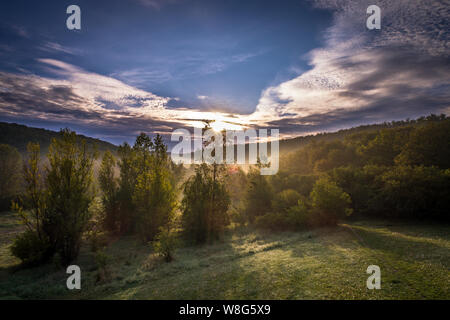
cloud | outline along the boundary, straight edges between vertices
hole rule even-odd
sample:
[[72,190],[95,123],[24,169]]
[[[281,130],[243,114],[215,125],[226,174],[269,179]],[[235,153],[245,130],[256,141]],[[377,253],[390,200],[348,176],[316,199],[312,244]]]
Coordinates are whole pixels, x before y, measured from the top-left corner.
[[181,2],[184,0],[137,0],[141,5],[152,8],[158,10],[160,10],[163,6],[171,4],[176,4]]
[[82,53],[82,51],[78,49],[67,47],[55,42],[48,41],[41,46],[39,48],[44,51],[49,52],[59,52],[68,54],[73,55],[78,55]]
[[210,51],[201,49],[201,51],[191,52],[188,56],[183,52],[179,53],[175,53],[165,57],[147,61],[150,67],[142,67],[113,72],[111,76],[119,79],[129,84],[136,86],[156,84],[160,84],[168,81],[179,80],[184,80],[219,73],[237,64],[244,63],[251,59],[264,53],[264,51],[237,54],[229,56],[223,56],[217,57],[214,50]]
[[207,112],[196,109],[179,108],[173,109],[168,107],[170,102],[180,100],[176,98],[162,97],[126,84],[116,79],[87,71],[59,60],[49,59],[38,59],[42,67],[55,76],[51,78],[28,74],[16,74],[5,72],[0,72],[0,117],[4,120],[37,121],[56,124],[68,123],[79,128],[84,128],[90,132],[99,132],[97,137],[105,138],[104,133],[110,141],[120,142],[124,139],[131,139],[142,131],[149,133],[159,133],[163,135],[168,135],[175,129],[203,126],[201,122],[190,120],[195,119],[211,118],[227,120],[231,119],[227,113],[219,112]]
[[[307,55],[311,69],[293,79],[265,89],[253,114],[249,116],[248,120],[271,126],[277,125],[281,127],[280,131],[301,133],[337,129],[351,125],[418,116],[433,112],[447,112],[450,104],[450,61],[448,44],[450,39],[448,22],[449,8],[440,1],[366,1],[316,0],[315,6],[335,11],[333,23],[324,33],[325,41],[324,47],[313,50]],[[365,26],[367,17],[366,8],[371,4],[377,4],[381,9],[381,30],[367,30]]]

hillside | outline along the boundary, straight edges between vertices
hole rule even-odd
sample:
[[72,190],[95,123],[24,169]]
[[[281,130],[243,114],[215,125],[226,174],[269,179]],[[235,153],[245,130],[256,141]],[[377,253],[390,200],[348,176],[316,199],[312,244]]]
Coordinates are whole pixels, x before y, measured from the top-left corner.
[[410,119],[380,123],[376,123],[343,129],[333,132],[324,132],[297,137],[289,139],[280,140],[280,153],[288,153],[296,150],[312,142],[328,141],[340,139],[344,139],[346,137],[360,133],[366,133],[373,132],[384,129],[404,127],[415,127],[424,125],[430,122],[438,122],[446,119],[445,114],[437,115],[432,114],[427,116],[423,116],[416,119]]
[[[41,147],[41,151],[43,154],[47,153],[51,140],[59,136],[58,132],[45,129],[30,127],[14,123],[10,123],[0,122],[0,144],[7,144],[17,148],[20,153],[25,154],[28,142],[38,142]],[[87,140],[88,145],[96,145],[100,153],[107,150],[116,151],[117,146],[99,139],[78,135]]]

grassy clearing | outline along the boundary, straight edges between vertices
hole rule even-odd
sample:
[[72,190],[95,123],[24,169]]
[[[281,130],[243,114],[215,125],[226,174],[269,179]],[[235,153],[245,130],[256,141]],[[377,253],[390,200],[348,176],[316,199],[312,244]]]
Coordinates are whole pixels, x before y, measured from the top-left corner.
[[[238,228],[229,230],[222,241],[213,245],[197,247],[184,247],[177,250],[174,261],[168,264],[152,254],[150,246],[144,245],[129,237],[111,242],[105,251],[109,258],[106,269],[99,281],[99,271],[95,262],[95,254],[89,251],[88,246],[84,247],[77,262],[82,270],[82,290],[70,291],[65,288],[66,273],[52,264],[30,269],[18,269],[18,261],[9,254],[8,247],[12,237],[20,228],[11,214],[0,214],[0,299],[36,298],[93,299],[450,299],[450,226],[426,225],[369,221],[343,224],[336,228],[330,228],[294,233],[267,234],[248,229]],[[379,265],[382,273],[382,290],[366,290],[366,267],[372,264]]]

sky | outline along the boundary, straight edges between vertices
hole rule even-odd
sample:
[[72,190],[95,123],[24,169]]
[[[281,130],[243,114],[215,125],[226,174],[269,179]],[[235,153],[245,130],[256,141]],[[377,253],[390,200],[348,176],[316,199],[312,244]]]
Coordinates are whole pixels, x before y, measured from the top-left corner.
[[[204,124],[192,119],[215,119],[217,128],[237,129],[250,128],[279,129],[281,136],[286,138],[366,124],[417,117],[434,113],[450,113],[450,30],[449,26],[450,6],[447,1],[392,0],[388,1],[363,0],[357,1],[333,0],[280,1],[242,0],[190,0],[28,1],[17,0],[0,2],[0,121],[13,122],[56,130],[66,126],[80,133],[115,143],[132,142],[137,134],[145,132],[151,135],[158,133],[168,138],[173,130],[183,128],[191,130]],[[81,8],[81,30],[69,30],[66,26],[66,8],[74,3]],[[367,7],[374,4],[381,8],[381,30],[370,30],[366,27]]]

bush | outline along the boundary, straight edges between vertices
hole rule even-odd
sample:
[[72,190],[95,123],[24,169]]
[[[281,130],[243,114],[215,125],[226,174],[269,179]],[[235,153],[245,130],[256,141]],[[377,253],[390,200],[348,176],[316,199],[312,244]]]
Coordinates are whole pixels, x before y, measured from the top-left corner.
[[273,201],[272,202],[272,207],[274,212],[285,213],[290,208],[296,205],[301,197],[301,195],[296,191],[291,189],[287,189],[280,192],[275,196]]
[[269,230],[274,231],[279,231],[286,230],[289,226],[287,222],[286,216],[282,214],[270,212],[271,213],[267,213],[262,216],[258,216],[255,221],[255,225],[260,228]]
[[166,262],[169,262],[173,260],[173,256],[174,252],[178,245],[178,239],[173,231],[166,227],[165,228],[161,227],[159,233],[157,234],[153,243],[153,248],[155,252],[162,257],[163,257]]
[[10,249],[12,254],[17,258],[21,259],[22,263],[26,265],[35,265],[40,263],[47,259],[47,254],[50,246],[48,241],[41,239],[35,231],[28,230],[23,233],[17,236],[14,240],[12,245]]
[[298,203],[287,210],[286,219],[290,228],[295,229],[303,229],[310,226],[311,222],[310,221],[311,216],[308,209],[307,205],[302,200],[298,200]]
[[244,226],[248,220],[248,217],[246,216],[245,209],[243,206],[244,205],[240,205],[236,207],[234,207],[234,206],[230,208],[229,213],[230,221],[240,226]]
[[350,208],[351,204],[351,197],[345,192],[334,182],[326,178],[320,178],[315,184],[313,190],[310,195],[311,204],[312,222],[315,225],[336,225],[339,220],[350,215],[354,211]]
[[20,154],[17,149],[11,146],[3,144],[0,144],[0,211],[8,211],[11,205],[11,201],[19,194],[21,190],[20,183],[20,171],[22,162],[22,158]]
[[266,229],[274,231],[293,230],[299,230],[307,228],[310,224],[310,216],[308,209],[306,205],[302,200],[298,200],[296,204],[280,212],[274,212],[268,213],[262,216],[257,217],[255,223],[260,228]]
[[111,260],[110,256],[106,254],[104,250],[99,250],[95,255],[95,262],[98,270],[96,282],[105,282],[110,279],[111,272],[110,271],[108,267],[109,264]]

